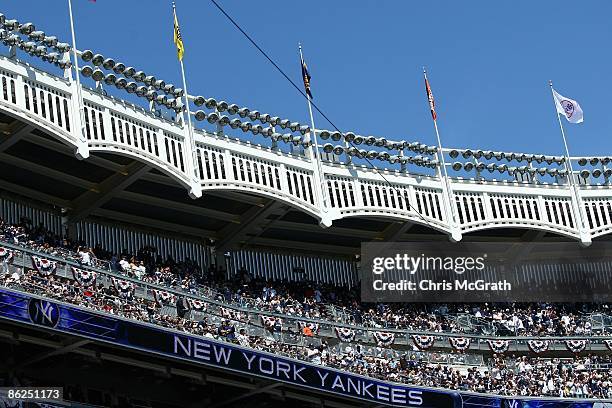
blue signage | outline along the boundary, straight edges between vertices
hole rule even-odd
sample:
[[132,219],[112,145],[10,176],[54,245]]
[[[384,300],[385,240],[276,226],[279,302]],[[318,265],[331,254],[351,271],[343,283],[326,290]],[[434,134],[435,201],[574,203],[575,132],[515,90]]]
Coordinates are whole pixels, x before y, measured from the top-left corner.
[[415,387],[375,379],[250,349],[211,339],[179,332],[129,320],[109,316],[67,305],[52,302],[24,293],[0,288],[0,317],[28,324],[33,324],[75,335],[202,364],[253,376],[262,377],[297,386],[372,402],[377,404],[412,407],[448,408],[478,406],[518,408],[536,407],[593,408],[593,403],[566,401],[551,399],[516,399]]

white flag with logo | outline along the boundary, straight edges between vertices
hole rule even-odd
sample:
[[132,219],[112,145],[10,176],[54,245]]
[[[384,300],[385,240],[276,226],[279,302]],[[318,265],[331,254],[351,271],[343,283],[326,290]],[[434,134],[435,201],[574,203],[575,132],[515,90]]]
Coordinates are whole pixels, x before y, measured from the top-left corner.
[[579,123],[583,122],[583,112],[580,106],[577,101],[567,98],[563,96],[558,93],[553,89],[553,93],[555,101],[556,109],[558,113],[563,115],[571,123]]

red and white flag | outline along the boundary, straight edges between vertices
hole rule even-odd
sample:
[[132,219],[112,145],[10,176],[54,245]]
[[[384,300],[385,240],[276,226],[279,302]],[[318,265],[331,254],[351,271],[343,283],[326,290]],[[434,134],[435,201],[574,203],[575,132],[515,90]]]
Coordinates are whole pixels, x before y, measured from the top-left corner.
[[432,117],[435,122],[437,118],[437,115],[435,109],[435,101],[425,72],[424,71],[425,84],[427,96],[430,107]]

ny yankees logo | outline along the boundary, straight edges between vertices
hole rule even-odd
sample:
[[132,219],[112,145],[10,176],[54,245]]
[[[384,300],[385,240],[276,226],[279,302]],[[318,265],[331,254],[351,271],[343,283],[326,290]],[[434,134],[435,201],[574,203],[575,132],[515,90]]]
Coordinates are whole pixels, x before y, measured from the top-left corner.
[[575,110],[574,104],[571,102],[567,100],[562,100],[560,103],[563,108],[568,119],[571,118]]
[[58,306],[50,302],[37,299],[31,299],[28,305],[28,309],[30,320],[34,323],[50,327],[54,327],[58,324],[59,320],[59,310]]

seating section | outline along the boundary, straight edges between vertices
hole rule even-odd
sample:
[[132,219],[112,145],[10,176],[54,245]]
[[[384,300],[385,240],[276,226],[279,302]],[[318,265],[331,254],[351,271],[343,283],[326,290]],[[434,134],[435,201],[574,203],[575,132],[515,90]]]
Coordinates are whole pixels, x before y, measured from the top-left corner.
[[[557,340],[564,336],[607,334],[605,326],[594,331],[589,313],[606,313],[610,305],[599,305],[405,304],[401,305],[361,304],[355,290],[307,282],[296,283],[264,282],[253,278],[246,269],[228,281],[224,272],[214,267],[204,269],[189,260],[158,259],[155,248],[143,248],[136,254],[114,254],[52,235],[42,226],[1,224],[0,238],[5,245],[0,252],[0,284],[5,287],[29,292],[102,312],[151,323],[349,371],[376,378],[416,385],[509,395],[537,395],[586,398],[612,398],[612,359],[610,353],[585,352],[586,343],[566,341],[569,352],[544,354],[551,343],[543,337]],[[470,353],[471,338],[461,332],[475,332],[494,325],[504,337],[489,336],[491,353]],[[529,351],[508,353],[508,336],[517,341],[525,338]],[[411,343],[395,342],[395,329],[416,330]],[[440,336],[448,336],[452,351],[448,353],[433,351]],[[335,339],[321,334],[321,326],[332,326],[335,321]],[[339,317],[351,324],[337,323]],[[524,336],[540,336],[538,341]],[[372,333],[371,339],[362,334],[366,332]]]

